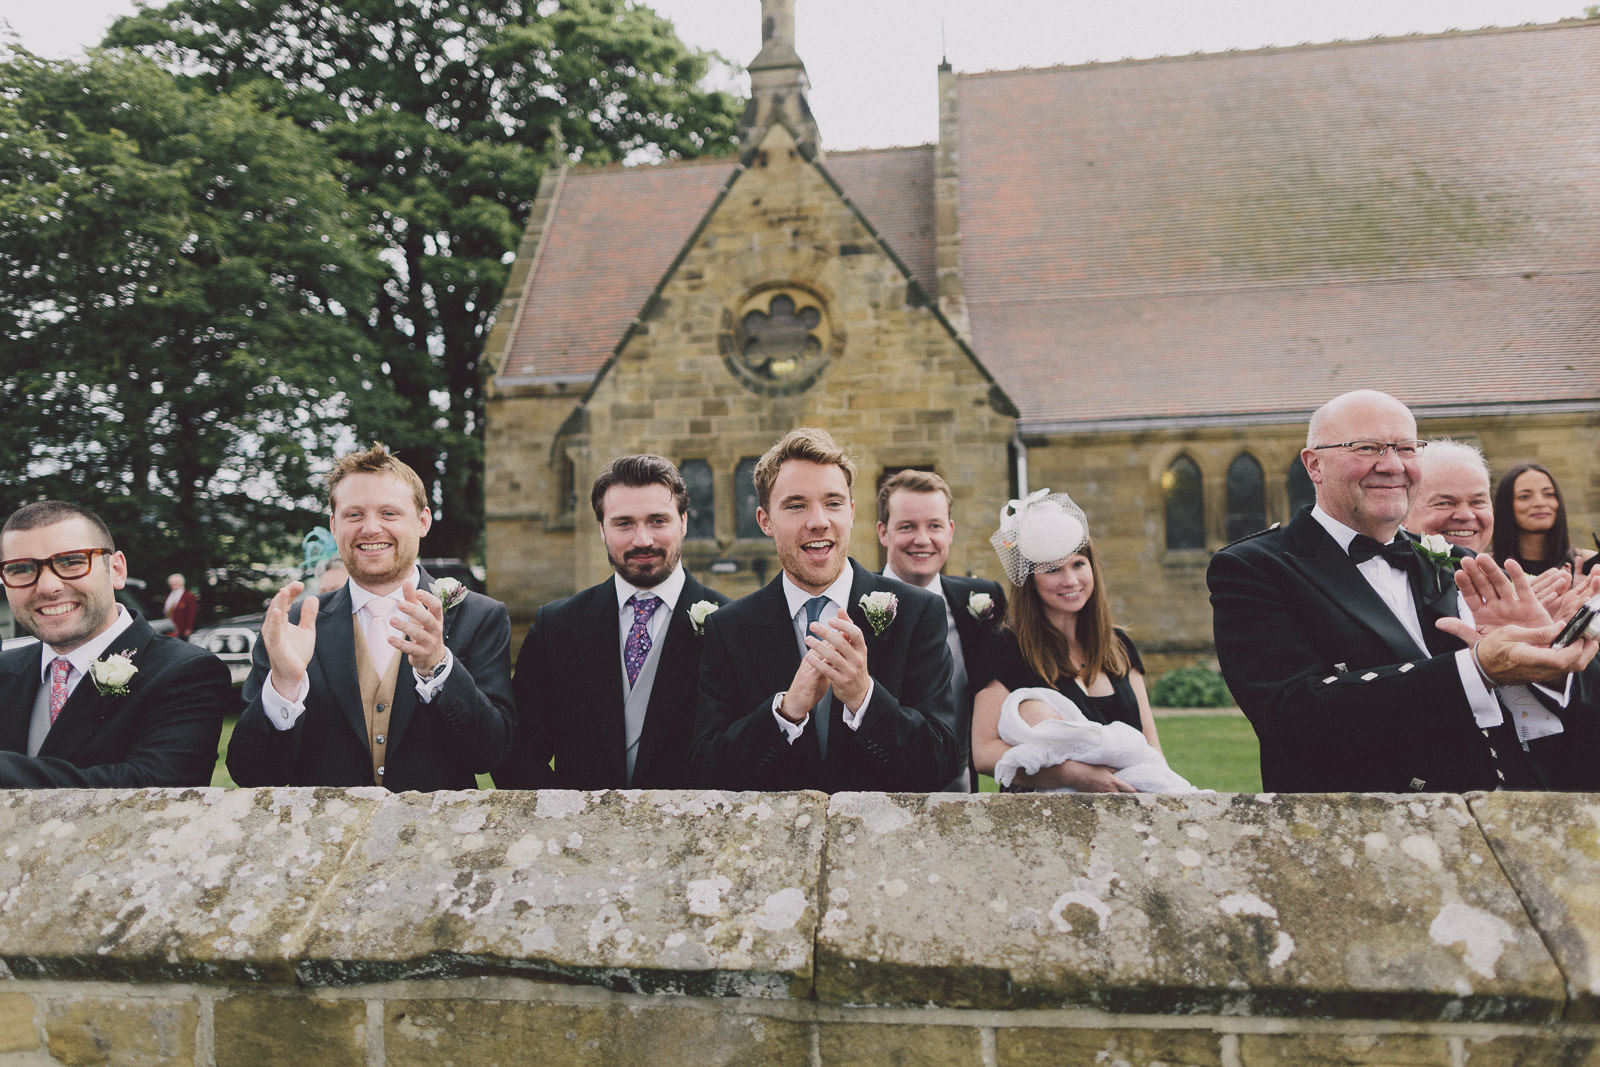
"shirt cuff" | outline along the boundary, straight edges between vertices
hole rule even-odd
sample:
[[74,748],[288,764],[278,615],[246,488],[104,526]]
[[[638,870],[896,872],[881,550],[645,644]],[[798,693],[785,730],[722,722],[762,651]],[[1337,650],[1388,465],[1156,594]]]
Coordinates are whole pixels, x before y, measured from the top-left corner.
[[261,693],[263,708],[270,723],[279,731],[286,731],[294,727],[305,710],[304,702],[309,692],[309,678],[303,676],[293,701],[284,698],[273,685],[270,670]]
[[416,679],[416,692],[423,703],[431,703],[453,670],[453,657],[447,647],[443,661],[443,669],[434,675],[426,677],[413,668],[413,673]]
[[1470,647],[1456,651],[1454,656],[1460,678],[1476,724],[1481,730],[1500,725],[1504,720],[1502,711],[1493,689],[1486,689],[1484,677],[1479,671]]
[[869,686],[866,694],[859,708],[854,711],[845,706],[843,710],[842,719],[845,726],[853,731],[859,730],[865,710],[870,705],[876,682],[869,677]]
[[773,699],[771,706],[772,713],[780,728],[785,735],[788,742],[792,744],[803,734],[804,728],[810,721],[810,712],[799,723],[791,722],[782,715],[781,710],[785,694],[781,691]]

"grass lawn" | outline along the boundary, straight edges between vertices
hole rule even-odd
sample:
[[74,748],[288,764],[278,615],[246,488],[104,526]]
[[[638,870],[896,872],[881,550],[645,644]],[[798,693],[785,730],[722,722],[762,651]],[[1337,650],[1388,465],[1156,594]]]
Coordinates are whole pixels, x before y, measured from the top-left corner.
[[[1223,792],[1261,792],[1258,745],[1252,729],[1243,715],[1160,716],[1156,723],[1163,751],[1171,767],[1196,786]],[[997,791],[997,784],[989,776],[980,776],[980,791]]]

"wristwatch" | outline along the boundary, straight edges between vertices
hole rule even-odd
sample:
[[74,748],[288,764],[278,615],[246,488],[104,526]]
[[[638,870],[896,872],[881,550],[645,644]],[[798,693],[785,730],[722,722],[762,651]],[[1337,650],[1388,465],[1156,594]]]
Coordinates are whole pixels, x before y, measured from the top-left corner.
[[444,655],[439,662],[432,670],[425,675],[419,675],[425,683],[430,683],[438,679],[447,669],[450,665],[451,661],[451,653],[447,648]]

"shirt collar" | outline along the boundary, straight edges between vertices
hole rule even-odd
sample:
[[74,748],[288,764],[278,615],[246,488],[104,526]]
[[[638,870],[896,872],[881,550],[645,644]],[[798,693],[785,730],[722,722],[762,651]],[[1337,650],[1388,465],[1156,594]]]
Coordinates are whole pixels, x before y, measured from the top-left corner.
[[851,587],[853,582],[853,567],[847,562],[839,577],[821,594],[814,594],[803,589],[794,583],[786,571],[782,575],[782,587],[785,594],[789,617],[794,618],[808,601],[819,595],[826,596],[833,604],[847,609]]
[[613,574],[619,613],[627,603],[628,599],[637,593],[649,593],[660,598],[669,613],[674,611],[686,581],[686,572],[680,562],[664,580],[654,587],[646,589],[634,586],[623,579],[620,574]]
[[900,576],[893,570],[892,566],[886,563],[883,569],[883,575],[897,581],[933,592],[940,592],[942,588],[941,583],[941,576],[937,573],[925,584]]
[[87,674],[89,666],[103,655],[116,639],[132,625],[133,619],[129,612],[119,603],[117,607],[117,615],[109,627],[99,635],[86,642],[70,652],[58,653],[47,644],[41,643],[41,681],[47,679],[52,661],[58,657],[67,659],[80,674]]
[[[1311,513],[1312,517],[1318,521],[1344,552],[1348,554],[1351,542],[1358,536],[1359,532],[1334,518],[1321,508],[1319,504],[1314,506]],[[1398,534],[1398,529],[1395,535],[1388,540],[1392,542]]]
[[[371,601],[380,598],[380,594],[374,593],[360,586],[351,578],[347,583],[351,598],[352,614],[357,613]],[[404,582],[391,593],[386,594],[387,598],[398,602],[403,599]],[[414,564],[412,582],[414,587],[421,588],[421,569]]]

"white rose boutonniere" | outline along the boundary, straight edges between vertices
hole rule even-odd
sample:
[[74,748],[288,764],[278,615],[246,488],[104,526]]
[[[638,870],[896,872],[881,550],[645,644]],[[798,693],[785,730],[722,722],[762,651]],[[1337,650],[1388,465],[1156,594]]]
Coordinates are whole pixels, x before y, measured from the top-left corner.
[[992,596],[988,593],[976,592],[970,595],[967,604],[968,611],[976,619],[987,622],[993,619],[995,612],[995,607]]
[[115,696],[123,696],[128,694],[131,681],[138,672],[138,668],[132,664],[131,658],[134,653],[131,649],[121,653],[111,654],[93,662],[90,666],[89,675],[100,695]]
[[705,620],[720,606],[708,600],[702,600],[692,604],[688,611],[688,615],[696,635],[703,635],[704,631]]
[[467,590],[459,580],[447,577],[435,580],[429,589],[441,602],[443,610],[447,611],[461,603],[465,598]]
[[894,593],[880,590],[869,594],[865,594],[860,598],[859,603],[876,636],[880,636],[894,620],[898,605],[898,600]]
[[1423,534],[1418,541],[1412,542],[1412,547],[1427,565],[1431,575],[1431,596],[1442,592],[1447,582],[1453,581],[1453,575],[1460,562],[1452,553],[1452,546],[1441,534]]

